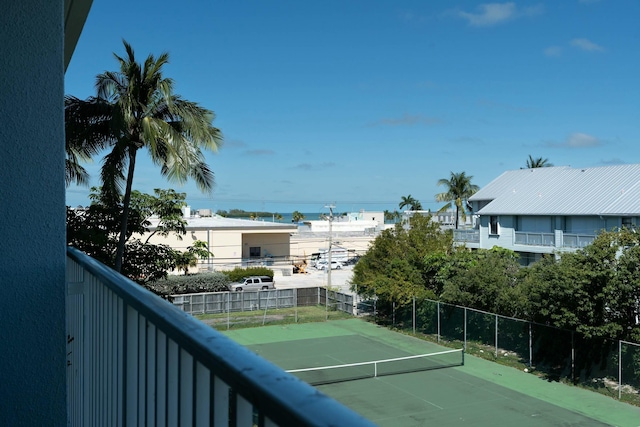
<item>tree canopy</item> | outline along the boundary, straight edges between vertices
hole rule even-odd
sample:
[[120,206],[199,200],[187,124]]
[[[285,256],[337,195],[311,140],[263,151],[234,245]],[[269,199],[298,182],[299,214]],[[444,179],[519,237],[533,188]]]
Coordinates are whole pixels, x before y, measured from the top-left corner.
[[363,296],[377,296],[385,300],[406,303],[414,296],[424,296],[435,297],[438,293],[434,287],[430,270],[425,258],[428,254],[449,252],[452,244],[452,236],[450,232],[441,230],[438,224],[431,221],[430,217],[415,215],[410,220],[410,228],[405,228],[400,224],[396,224],[394,228],[385,230],[375,239],[371,247],[355,266],[352,281],[357,287],[353,289]]
[[549,167],[553,166],[553,164],[549,162],[550,161],[546,158],[538,157],[539,158],[534,158],[530,154],[526,162],[525,169],[539,168],[544,167]]
[[600,233],[592,244],[574,253],[564,253],[558,256],[548,255],[525,269],[520,267],[516,253],[502,248],[471,251],[465,248],[452,248],[448,235],[420,216],[414,216],[410,230],[398,225],[377,237],[370,249],[354,267],[352,288],[364,297],[377,297],[379,306],[393,302],[396,306],[409,303],[413,297],[420,298],[426,297],[511,317],[519,318],[550,326],[578,331],[586,338],[606,339],[624,339],[640,343],[640,236],[631,230],[624,229]]
[[420,202],[409,194],[408,196],[402,196],[401,201],[399,204],[399,207],[401,210],[407,208],[412,211],[418,211],[422,210],[422,206]]

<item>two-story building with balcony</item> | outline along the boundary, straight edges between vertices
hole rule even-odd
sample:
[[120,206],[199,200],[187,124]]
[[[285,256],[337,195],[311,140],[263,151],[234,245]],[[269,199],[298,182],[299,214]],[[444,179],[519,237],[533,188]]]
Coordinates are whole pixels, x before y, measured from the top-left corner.
[[475,228],[454,230],[454,243],[471,248],[490,249],[495,246],[506,248],[517,252],[523,265],[528,265],[540,259],[543,254],[561,253],[580,249],[592,242],[600,231],[635,226],[640,216],[640,164],[584,168],[552,167],[506,171],[480,190],[469,199],[475,219]]

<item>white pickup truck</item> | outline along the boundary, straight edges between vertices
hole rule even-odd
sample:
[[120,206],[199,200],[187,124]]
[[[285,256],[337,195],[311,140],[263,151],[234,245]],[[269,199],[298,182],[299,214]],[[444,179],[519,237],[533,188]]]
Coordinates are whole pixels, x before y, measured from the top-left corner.
[[239,283],[233,284],[229,287],[233,291],[256,290],[266,290],[275,288],[275,281],[271,277],[267,276],[250,276],[245,278]]

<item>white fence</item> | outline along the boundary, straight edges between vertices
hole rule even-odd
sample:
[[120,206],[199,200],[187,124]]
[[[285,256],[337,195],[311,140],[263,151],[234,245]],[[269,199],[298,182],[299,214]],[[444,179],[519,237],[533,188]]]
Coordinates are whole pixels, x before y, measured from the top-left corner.
[[352,314],[354,313],[354,299],[353,295],[332,291],[327,292],[326,288],[317,287],[297,288],[251,291],[199,293],[178,295],[171,295],[172,303],[184,311],[192,315],[203,314],[216,314],[285,308],[322,305],[329,306],[337,310]]

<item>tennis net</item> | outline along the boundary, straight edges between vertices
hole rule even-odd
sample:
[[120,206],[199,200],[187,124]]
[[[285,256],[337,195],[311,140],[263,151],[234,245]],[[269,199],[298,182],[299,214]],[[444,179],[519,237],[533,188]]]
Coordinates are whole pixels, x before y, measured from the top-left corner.
[[454,349],[433,353],[379,360],[337,365],[289,370],[287,372],[291,373],[311,385],[320,385],[390,375],[430,370],[464,365],[464,349]]

